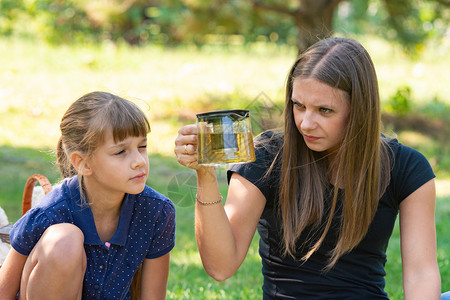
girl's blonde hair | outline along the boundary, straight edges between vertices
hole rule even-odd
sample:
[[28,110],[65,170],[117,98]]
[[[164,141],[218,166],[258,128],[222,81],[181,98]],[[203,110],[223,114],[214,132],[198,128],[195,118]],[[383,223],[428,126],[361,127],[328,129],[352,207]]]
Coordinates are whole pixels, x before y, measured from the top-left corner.
[[[93,153],[104,140],[105,135],[108,130],[112,130],[113,137],[115,142],[121,141],[130,136],[146,136],[150,131],[150,125],[145,115],[134,103],[115,95],[105,92],[92,92],[83,96],[74,102],[68,109],[62,118],[60,125],[61,135],[57,147],[57,162],[63,178],[72,177],[78,173],[71,163],[70,158],[71,154],[76,151],[83,153],[87,157],[91,157]],[[79,178],[81,183],[83,178]]]
[[[377,209],[379,200],[390,180],[390,165],[387,145],[381,137],[381,123],[379,94],[376,73],[370,57],[366,50],[356,41],[344,38],[330,38],[318,42],[301,54],[291,69],[287,81],[284,117],[285,117],[280,196],[280,212],[282,216],[285,254],[294,256],[297,239],[307,226],[313,229],[317,237],[313,242],[309,241],[308,250],[302,259],[306,260],[320,247],[329,230],[338,206],[338,187],[343,188],[342,213],[338,217],[340,227],[336,245],[330,256],[326,270],[330,269],[342,255],[350,251],[360,242],[367,232]],[[330,163],[325,155],[309,149],[294,122],[292,97],[293,81],[297,78],[313,78],[347,93],[350,106],[350,115],[345,136],[334,160]],[[330,183],[330,175],[333,170],[337,171],[329,210],[325,209],[324,201],[327,197],[325,192]]]

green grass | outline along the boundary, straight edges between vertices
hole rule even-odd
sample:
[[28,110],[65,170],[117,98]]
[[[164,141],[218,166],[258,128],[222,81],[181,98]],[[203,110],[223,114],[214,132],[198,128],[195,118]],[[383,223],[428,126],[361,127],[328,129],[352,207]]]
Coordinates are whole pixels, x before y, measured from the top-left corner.
[[[441,280],[442,284],[441,289],[443,291],[450,291],[450,281],[447,279],[450,278],[450,203],[450,193],[445,196],[438,196],[436,202],[436,223],[437,245],[437,251],[438,263],[441,275]],[[390,240],[387,252],[386,277],[386,290],[392,300],[403,299],[402,280],[402,268],[400,246],[400,234],[398,220],[398,218],[393,233]]]
[[[148,180],[148,184],[157,190],[171,197],[176,206],[177,212],[176,246],[171,253],[171,262],[168,289],[168,299],[260,299],[262,282],[261,265],[258,250],[258,234],[255,235],[248,254],[240,269],[232,278],[220,283],[215,281],[207,275],[202,266],[195,241],[194,226],[194,202],[195,174],[191,171],[178,165],[174,158],[157,154],[150,154],[151,175]],[[53,162],[53,156],[49,150],[41,151],[30,148],[22,148],[0,147],[0,177],[2,181],[2,192],[0,196],[0,205],[6,210],[11,221],[15,221],[20,217],[23,186],[29,175],[35,172],[45,174],[52,182],[56,182],[59,177]],[[450,290],[450,283],[447,279],[450,275],[450,201],[449,180],[443,181],[438,181],[438,187],[439,195],[437,199],[436,220],[436,227],[438,238],[438,261],[441,273],[443,290]],[[386,289],[392,300],[403,299],[399,234],[398,221],[391,238],[387,254],[388,260],[386,267]],[[226,196],[226,178],[224,169],[216,169],[222,194]]]
[[[134,48],[122,45],[105,44],[98,46],[87,45],[52,47],[37,43],[0,38],[0,64],[2,68],[0,75],[0,206],[6,210],[10,221],[14,222],[20,217],[22,192],[25,181],[33,173],[45,174],[53,183],[60,180],[52,151],[59,136],[58,129],[60,118],[71,102],[88,91],[99,90],[112,92],[133,100],[148,113],[152,128],[149,138],[150,175],[148,184],[171,198],[177,207],[176,246],[172,252],[168,294],[168,299],[261,299],[262,274],[256,234],[246,259],[236,275],[224,282],[215,282],[203,270],[195,241],[194,228],[194,206],[195,180],[194,173],[178,164],[173,153],[173,142],[181,125],[194,122],[196,113],[212,109],[241,108],[263,101],[273,102],[276,106],[282,105],[286,74],[295,56],[295,49],[260,45],[237,48],[220,49],[204,47],[201,51],[194,48],[165,49],[154,47]],[[450,64],[448,46],[432,46],[420,62],[411,61],[397,49],[379,40],[367,38],[362,41],[372,55],[379,75],[382,98],[387,99],[401,86],[407,85],[412,87],[413,102],[422,104],[432,100],[435,96],[445,103],[450,104],[449,76]],[[432,162],[441,145],[431,143],[430,138],[401,132],[398,137],[406,144],[419,148],[438,170],[447,170],[438,172],[438,194],[436,214],[438,241],[438,259],[444,290],[450,290],[450,231],[450,181],[443,176],[448,176],[448,168],[444,165]],[[402,299],[401,269],[398,224],[389,243],[386,288],[392,299]],[[225,170],[218,169],[221,192],[226,195]]]

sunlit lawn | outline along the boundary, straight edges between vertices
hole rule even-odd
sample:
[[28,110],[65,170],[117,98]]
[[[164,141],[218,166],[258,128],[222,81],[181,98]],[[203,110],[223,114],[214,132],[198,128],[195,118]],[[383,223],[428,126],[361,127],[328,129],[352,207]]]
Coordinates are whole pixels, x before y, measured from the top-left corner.
[[[295,56],[295,50],[283,47],[256,45],[245,48],[228,48],[206,47],[200,50],[190,47],[179,49],[166,49],[154,47],[136,48],[106,44],[102,46],[52,47],[22,41],[0,40],[0,165],[0,206],[4,208],[13,223],[20,217],[21,195],[26,178],[36,172],[48,176],[53,183],[60,179],[53,163],[52,150],[59,136],[59,120],[70,103],[87,92],[101,90],[112,92],[134,101],[148,113],[152,128],[149,138],[151,173],[148,184],[171,197],[177,207],[177,244],[171,255],[171,267],[168,292],[168,299],[260,299],[262,279],[260,262],[257,250],[257,235],[242,266],[234,277],[219,284],[207,276],[202,267],[195,243],[194,230],[192,189],[196,182],[191,171],[179,166],[173,154],[173,143],[180,126],[193,122],[196,114],[210,109],[245,108],[262,94],[277,105],[282,103],[286,74]],[[449,69],[450,63],[448,47],[435,47],[419,61],[412,62],[399,51],[379,41],[367,38],[364,43],[373,57],[379,76],[383,100],[390,96],[400,85],[412,86],[414,102],[429,101],[436,96],[441,100],[450,103]],[[450,190],[449,179],[438,177],[437,223],[439,264],[443,280],[443,289],[450,290]],[[398,226],[391,240],[388,253],[387,276],[387,290],[394,299],[402,299],[401,268]],[[222,194],[226,194],[225,170],[218,169]],[[420,142],[423,137],[415,138],[404,134],[406,143]]]
[[[244,108],[263,92],[272,102],[283,102],[284,84],[288,70],[295,57],[294,49],[281,47],[254,45],[247,48],[216,48],[206,47],[200,51],[187,47],[180,49],[165,49],[156,47],[136,48],[106,44],[101,46],[51,47],[35,43],[0,39],[0,143],[15,146],[52,147],[58,136],[58,122],[68,105],[84,93],[96,90],[113,92],[135,101],[148,111],[153,127],[151,138],[158,140],[152,151],[160,153],[171,153],[172,141],[180,120],[192,121],[196,113],[209,109],[225,107]],[[413,102],[428,102],[435,97],[450,104],[450,93],[449,76],[450,62],[448,58],[450,46],[433,47],[420,61],[410,61],[400,50],[378,40],[367,38],[364,43],[373,57],[379,76],[382,99],[387,99],[400,86],[407,85],[413,88]]]

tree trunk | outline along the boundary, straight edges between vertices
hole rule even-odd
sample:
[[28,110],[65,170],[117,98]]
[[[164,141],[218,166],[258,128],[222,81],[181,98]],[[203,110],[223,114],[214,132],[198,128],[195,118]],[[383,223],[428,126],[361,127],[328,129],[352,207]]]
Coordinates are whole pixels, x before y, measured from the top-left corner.
[[300,0],[300,4],[299,8],[294,16],[295,24],[298,30],[297,41],[297,46],[299,54],[305,51],[310,46],[319,40],[330,37],[333,32],[333,23],[334,11],[341,0]]
[[339,3],[345,0],[298,0],[298,7],[294,10],[289,8],[276,5],[272,5],[254,0],[252,2],[255,8],[263,9],[285,14],[293,18],[298,31],[297,38],[297,46],[299,55],[318,40],[332,36],[333,31],[333,21],[334,11]]

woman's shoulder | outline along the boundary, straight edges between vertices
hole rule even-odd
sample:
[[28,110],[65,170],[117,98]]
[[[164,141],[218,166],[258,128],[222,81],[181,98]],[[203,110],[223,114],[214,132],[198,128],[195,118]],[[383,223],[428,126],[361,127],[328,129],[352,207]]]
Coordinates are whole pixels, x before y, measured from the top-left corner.
[[283,143],[284,139],[284,135],[282,131],[268,130],[261,133],[255,137],[255,145],[258,146],[281,146]]
[[231,166],[227,173],[227,178],[229,183],[233,173],[237,173],[245,178],[261,190],[267,199],[269,194],[277,189],[279,184],[281,156],[283,143],[283,135],[284,134],[272,131],[266,131],[255,138],[255,152],[256,160],[253,162],[242,164],[238,164]]
[[401,143],[396,139],[386,139],[385,144],[387,147],[391,162],[391,184],[399,197],[400,200],[405,198],[423,184],[435,177],[432,167],[427,158],[421,153],[415,149]]
[[255,151],[256,159],[258,164],[271,164],[276,157],[281,157],[282,150],[284,141],[284,136],[282,132],[269,131],[265,131],[259,135],[255,139]]
[[422,153],[415,149],[409,146],[403,144],[399,142],[397,138],[388,138],[384,137],[383,140],[386,147],[389,155],[393,162],[394,167],[397,166],[405,166],[405,162],[415,161],[419,163],[423,163],[428,164],[428,160]]

